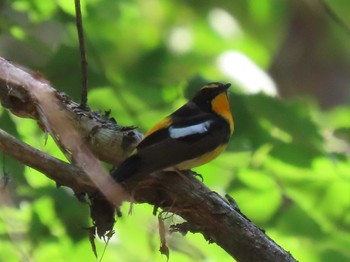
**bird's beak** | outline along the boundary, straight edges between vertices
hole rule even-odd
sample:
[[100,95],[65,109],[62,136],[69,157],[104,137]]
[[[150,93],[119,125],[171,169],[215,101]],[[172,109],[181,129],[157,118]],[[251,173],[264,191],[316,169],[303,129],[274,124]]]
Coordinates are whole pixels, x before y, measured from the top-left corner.
[[228,88],[232,85],[229,83],[225,84],[224,83],[223,87],[227,92]]

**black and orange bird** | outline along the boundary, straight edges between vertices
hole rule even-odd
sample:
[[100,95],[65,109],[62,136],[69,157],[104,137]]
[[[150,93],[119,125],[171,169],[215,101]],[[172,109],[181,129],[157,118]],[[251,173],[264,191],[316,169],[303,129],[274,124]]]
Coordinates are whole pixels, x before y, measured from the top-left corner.
[[215,83],[206,84],[196,93],[192,99],[173,113],[159,122],[149,130],[133,152],[118,168],[111,172],[111,176],[118,182],[122,182],[134,175],[145,175],[162,170],[186,170],[203,165],[217,157],[225,148],[229,141],[234,129],[234,123],[229,104],[227,93],[230,84]]

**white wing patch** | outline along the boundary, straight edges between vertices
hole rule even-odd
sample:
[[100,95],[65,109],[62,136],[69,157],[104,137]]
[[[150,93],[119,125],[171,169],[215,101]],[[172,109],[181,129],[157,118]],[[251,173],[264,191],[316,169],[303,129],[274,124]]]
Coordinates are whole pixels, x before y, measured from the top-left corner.
[[185,137],[190,135],[199,134],[207,132],[209,127],[212,122],[211,120],[206,120],[208,121],[202,122],[202,123],[190,126],[177,128],[175,127],[169,127],[169,134],[171,138],[175,139]]

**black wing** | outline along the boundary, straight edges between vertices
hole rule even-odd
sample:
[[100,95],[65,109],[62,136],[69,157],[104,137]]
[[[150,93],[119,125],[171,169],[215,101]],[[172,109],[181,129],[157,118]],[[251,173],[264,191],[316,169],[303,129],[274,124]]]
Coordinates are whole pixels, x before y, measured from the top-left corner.
[[[148,173],[174,166],[185,161],[196,158],[215,149],[220,145],[225,144],[229,139],[229,124],[223,119],[218,116],[211,114],[203,114],[179,122],[177,121],[172,124],[168,128],[159,130],[153,133],[148,137],[137,147],[138,153],[141,159],[142,170]],[[172,138],[169,132],[169,128],[179,128],[197,125],[202,123],[208,121],[209,125],[207,131],[200,133],[194,133],[182,137]]]

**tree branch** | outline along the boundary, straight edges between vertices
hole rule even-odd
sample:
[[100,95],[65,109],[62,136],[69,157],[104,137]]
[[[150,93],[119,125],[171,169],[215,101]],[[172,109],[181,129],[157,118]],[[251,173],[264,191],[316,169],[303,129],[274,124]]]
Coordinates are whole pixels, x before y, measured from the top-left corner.
[[294,258],[271,239],[248,219],[235,207],[231,205],[215,192],[212,191],[201,182],[192,174],[182,175],[176,172],[161,172],[139,181],[133,181],[127,185],[127,189],[133,196],[136,201],[140,203],[145,202],[161,208],[165,211],[175,213],[183,218],[188,222],[178,225],[172,226],[172,230],[186,233],[189,231],[195,233],[200,232],[210,243],[214,242],[220,246],[237,260],[242,262],[261,261],[278,262],[295,261]]
[[[210,242],[215,242],[239,261],[271,261],[285,262],[296,261],[293,257],[279,246],[235,208],[216,193],[212,191],[194,177],[190,171],[187,175],[174,172],[160,172],[135,180],[131,179],[124,187],[137,203],[149,203],[168,212],[172,212],[184,218],[188,222],[172,226],[173,231],[200,233]],[[61,110],[67,111],[74,124],[73,126],[97,157],[111,163],[117,163],[133,149],[141,137],[140,133],[129,128],[111,128],[112,123],[95,116],[91,119],[94,113],[77,110],[70,99],[56,92],[56,96],[61,103]],[[77,167],[57,160],[18,141],[1,130],[0,135],[0,149],[23,163],[32,167],[44,173],[59,184],[73,188],[77,192],[84,192],[92,190],[97,187]],[[0,97],[2,104],[16,114],[22,117],[30,117],[36,119],[41,126],[43,121],[32,92],[33,85],[42,87],[43,79],[38,79],[0,58]],[[112,146],[108,143],[96,144],[95,134],[110,138],[119,137],[118,142]],[[107,158],[102,152],[105,146],[113,155]],[[134,140],[125,142],[130,132],[134,132],[131,136]]]
[[1,129],[0,130],[0,149],[1,151],[17,160],[23,164],[35,169],[41,172],[49,178],[55,181],[58,186],[63,185],[73,189],[75,193],[82,192],[92,192],[96,190],[95,186],[82,170],[75,166],[55,158],[32,147],[18,140]]
[[125,157],[129,155],[141,139],[143,135],[132,127],[125,127],[116,124],[114,118],[110,119],[108,113],[102,115],[97,112],[86,111],[81,109],[78,104],[71,100],[66,94],[58,92],[50,86],[48,82],[38,73],[28,72],[27,70],[12,64],[0,57],[0,100],[2,105],[18,117],[31,118],[37,121],[39,126],[46,132],[44,120],[40,115],[39,103],[36,97],[37,93],[43,90],[53,93],[51,99],[55,99],[55,103],[59,103],[59,110],[64,112],[65,120],[71,124],[78,132],[92,152],[101,160],[115,165],[120,163]]
[[81,99],[80,108],[85,109],[87,109],[88,105],[87,100],[88,102],[88,64],[86,56],[83,28],[82,18],[80,4],[80,0],[75,0],[76,25],[77,29],[79,44],[80,50],[81,68],[82,78],[81,95]]

